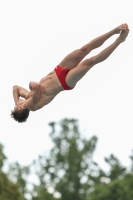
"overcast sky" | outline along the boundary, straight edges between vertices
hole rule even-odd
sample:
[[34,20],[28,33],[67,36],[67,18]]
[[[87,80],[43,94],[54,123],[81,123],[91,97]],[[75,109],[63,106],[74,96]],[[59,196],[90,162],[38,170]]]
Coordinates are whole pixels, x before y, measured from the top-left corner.
[[[83,136],[89,138],[94,134],[99,138],[97,148],[94,157],[101,167],[106,168],[103,158],[113,152],[121,161],[126,166],[130,165],[130,161],[128,158],[133,148],[133,71],[132,39],[133,37],[132,9],[131,0],[114,0],[110,1],[104,0],[47,0],[35,0],[12,1],[0,0],[0,58],[1,76],[0,80],[1,94],[0,102],[1,108],[0,141],[5,147],[5,152],[10,162],[17,161],[23,165],[31,163],[38,155],[51,148],[48,123],[52,121],[58,122],[64,118],[75,118],[79,120],[80,130]],[[74,90],[61,92],[49,105],[36,112],[32,112],[26,123],[20,124],[10,118],[10,112],[14,106],[14,102],[12,96],[12,87],[17,84],[28,89],[29,81],[38,81],[55,68],[58,63],[69,53],[87,43],[92,39],[114,28],[123,23],[128,23],[130,30],[129,35],[125,43],[121,44],[107,60],[95,66],[87,74],[77,85]],[[111,38],[100,48],[91,52],[87,58],[98,53],[114,41],[117,37],[117,34]]]

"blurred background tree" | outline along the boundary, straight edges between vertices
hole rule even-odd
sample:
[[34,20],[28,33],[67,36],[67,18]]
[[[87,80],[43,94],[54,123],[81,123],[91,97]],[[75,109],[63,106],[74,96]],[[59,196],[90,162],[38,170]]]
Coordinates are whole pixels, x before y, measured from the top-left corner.
[[130,156],[129,157],[131,160],[131,168],[130,169],[132,174],[133,172],[133,149],[132,152]]
[[[27,166],[22,166],[17,162],[7,165],[8,170],[7,174],[3,171],[5,163],[7,159],[3,151],[3,146],[4,145],[0,144],[0,200],[69,200],[119,200],[133,200],[133,150],[130,156],[131,166],[127,169],[124,167],[116,156],[112,154],[108,157],[105,158],[105,161],[109,167],[109,171],[107,172],[103,171],[94,160],[93,157],[96,147],[98,138],[94,136],[89,139],[86,139],[81,136],[79,129],[78,120],[74,119],[64,119],[57,123],[53,122],[49,123],[51,130],[50,134],[50,138],[53,144],[52,148],[48,152],[48,154],[39,155],[38,158],[33,161],[31,165]],[[38,181],[31,183],[31,187],[29,190],[29,182],[28,177],[32,174],[36,175]]]
[[35,165],[37,175],[41,186],[47,186],[52,187],[55,193],[59,193],[61,196],[61,200],[74,200],[72,199],[81,200],[85,200],[91,191],[94,184],[100,182],[100,177],[104,175],[104,173],[93,160],[93,156],[97,143],[97,139],[94,135],[90,140],[85,139],[81,139],[81,136],[79,131],[78,122],[76,119],[62,119],[59,124],[52,122],[49,124],[51,128],[50,136],[53,143],[53,147],[50,151],[49,156],[39,156],[38,160],[34,161],[34,167]]
[[15,182],[18,187],[20,191],[24,196],[29,192],[27,187],[28,185],[28,177],[30,174],[30,166],[22,166],[17,162],[13,163],[9,165],[8,173],[8,177],[13,181]]
[[3,151],[4,148],[2,144],[0,144],[0,172],[2,172],[2,170],[4,163],[7,158],[5,155]]
[[3,148],[4,148],[2,144],[0,144],[0,200],[25,200],[25,199],[21,192],[20,192],[18,187],[17,184],[14,183],[9,180],[7,175],[2,171],[2,169],[4,165],[4,163],[6,159],[6,157],[3,152]]
[[130,157],[131,161],[131,166],[129,170],[128,170],[124,167],[122,165],[118,159],[112,154],[107,158],[105,158],[106,163],[109,164],[110,168],[109,172],[105,174],[107,175],[101,179],[101,183],[99,184],[97,184],[96,182],[94,191],[92,192],[88,198],[88,200],[126,200],[132,200],[133,198],[133,170],[133,150],[132,153]]
[[34,186],[34,190],[32,194],[32,200],[57,200],[57,199],[53,197],[53,195],[48,192],[46,187],[44,185],[40,185],[38,186]]
[[117,158],[112,154],[107,158],[105,158],[106,163],[108,164],[110,168],[109,173],[109,175],[105,175],[109,178],[110,178],[111,181],[116,179],[120,177],[123,177],[126,173],[126,167],[123,167],[118,159],[119,158]]
[[132,200],[133,198],[133,175],[131,174],[127,174],[121,179],[116,179],[107,184],[108,183],[106,183],[99,185],[95,185],[95,189],[94,190],[88,198],[88,200]]

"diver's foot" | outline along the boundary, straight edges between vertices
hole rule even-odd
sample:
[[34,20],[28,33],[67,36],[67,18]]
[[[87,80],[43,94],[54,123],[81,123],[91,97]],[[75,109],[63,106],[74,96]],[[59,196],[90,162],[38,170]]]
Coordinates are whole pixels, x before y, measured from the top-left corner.
[[126,39],[129,33],[129,29],[128,28],[126,29],[121,31],[120,35],[119,35],[118,39],[120,42],[124,42]]
[[120,31],[127,30],[128,29],[128,25],[125,23],[126,24],[122,24],[114,29],[114,33],[116,34],[120,34],[122,32]]

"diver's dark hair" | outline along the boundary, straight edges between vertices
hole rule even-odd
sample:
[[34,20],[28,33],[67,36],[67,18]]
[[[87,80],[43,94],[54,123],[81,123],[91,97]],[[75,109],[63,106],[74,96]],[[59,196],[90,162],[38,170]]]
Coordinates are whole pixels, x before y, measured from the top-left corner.
[[16,121],[21,122],[19,123],[26,122],[27,119],[29,115],[30,110],[26,109],[25,109],[21,111],[12,111],[11,113],[11,117]]

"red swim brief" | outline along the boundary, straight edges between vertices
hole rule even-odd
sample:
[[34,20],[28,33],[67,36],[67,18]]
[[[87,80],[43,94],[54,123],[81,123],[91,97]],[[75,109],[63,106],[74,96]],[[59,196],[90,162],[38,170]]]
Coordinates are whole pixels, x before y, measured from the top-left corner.
[[65,91],[66,90],[70,90],[74,88],[69,87],[67,84],[65,78],[66,80],[66,76],[67,74],[70,70],[66,68],[60,67],[62,66],[58,66],[53,70],[55,71],[58,78],[61,84]]

